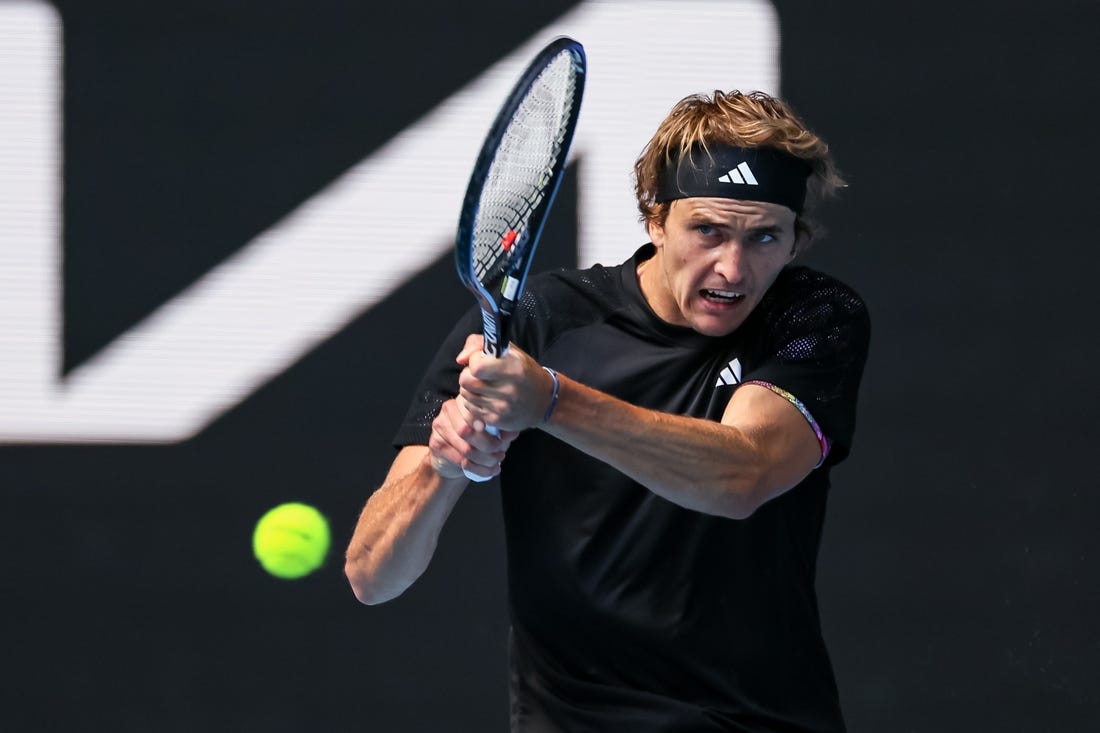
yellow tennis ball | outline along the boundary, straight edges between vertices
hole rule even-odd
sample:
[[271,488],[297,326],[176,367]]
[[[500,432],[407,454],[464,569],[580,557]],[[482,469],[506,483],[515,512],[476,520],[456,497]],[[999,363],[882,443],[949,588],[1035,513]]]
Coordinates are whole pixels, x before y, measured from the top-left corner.
[[264,569],[273,576],[285,579],[296,579],[307,575],[322,565],[330,545],[330,531],[326,518],[314,507],[301,503],[292,502],[277,506],[265,513],[257,523],[253,536],[253,553]]

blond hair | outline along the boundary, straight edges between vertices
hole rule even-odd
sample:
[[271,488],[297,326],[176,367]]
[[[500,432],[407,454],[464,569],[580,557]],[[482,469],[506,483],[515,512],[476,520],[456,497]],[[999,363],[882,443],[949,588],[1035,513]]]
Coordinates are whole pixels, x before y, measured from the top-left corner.
[[[642,222],[663,225],[670,207],[670,202],[657,203],[655,199],[662,170],[673,161],[689,154],[693,147],[707,148],[708,144],[775,148],[805,161],[812,168],[807,184],[806,210],[810,211],[819,202],[846,185],[833,163],[827,144],[810,130],[788,104],[763,92],[717,91],[711,96],[697,94],[688,96],[675,105],[640,155],[634,166],[636,195]],[[795,223],[799,234],[811,239],[817,226],[801,213]]]

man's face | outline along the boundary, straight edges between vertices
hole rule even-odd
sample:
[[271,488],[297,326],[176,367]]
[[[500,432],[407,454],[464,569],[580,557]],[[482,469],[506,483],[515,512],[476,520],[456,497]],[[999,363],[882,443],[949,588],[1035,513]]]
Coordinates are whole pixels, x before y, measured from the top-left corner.
[[688,198],[673,201],[664,225],[650,223],[647,229],[658,253],[639,267],[639,278],[643,294],[658,316],[672,324],[688,326],[701,333],[712,336],[727,335],[738,328],[760,301],[783,267],[795,257],[795,212],[779,204],[718,198]]

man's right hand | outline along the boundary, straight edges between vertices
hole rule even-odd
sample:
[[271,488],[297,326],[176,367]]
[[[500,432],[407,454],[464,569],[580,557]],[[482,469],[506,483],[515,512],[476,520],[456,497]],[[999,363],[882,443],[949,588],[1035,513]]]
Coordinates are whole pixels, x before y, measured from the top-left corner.
[[432,467],[441,477],[454,479],[474,475],[487,479],[499,475],[501,463],[512,441],[519,435],[515,431],[502,431],[498,437],[487,433],[483,422],[472,415],[458,397],[445,402],[439,414],[433,422],[431,435],[429,439],[430,459]]

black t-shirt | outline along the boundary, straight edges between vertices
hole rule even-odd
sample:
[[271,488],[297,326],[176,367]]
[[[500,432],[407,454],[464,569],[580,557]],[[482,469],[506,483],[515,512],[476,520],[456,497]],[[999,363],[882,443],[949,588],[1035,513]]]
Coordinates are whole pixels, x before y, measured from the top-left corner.
[[[848,455],[854,429],[857,390],[869,344],[869,320],[863,301],[841,282],[804,267],[786,267],[744,324],[727,337],[709,337],[658,319],[640,293],[635,268],[655,251],[648,244],[623,265],[533,276],[512,323],[511,340],[542,364],[629,403],[670,413],[719,420],[734,390],[746,382],[761,383],[789,399],[823,437],[828,457],[803,482],[740,521],[688,510],[654,494],[616,470],[535,429],[526,431],[512,444],[501,474],[510,591],[513,731],[843,731],[834,677],[820,631],[814,579],[831,466]],[[396,437],[397,445],[425,444],[440,404],[458,392],[456,356],[467,334],[481,332],[476,308],[460,321],[434,360]]]

